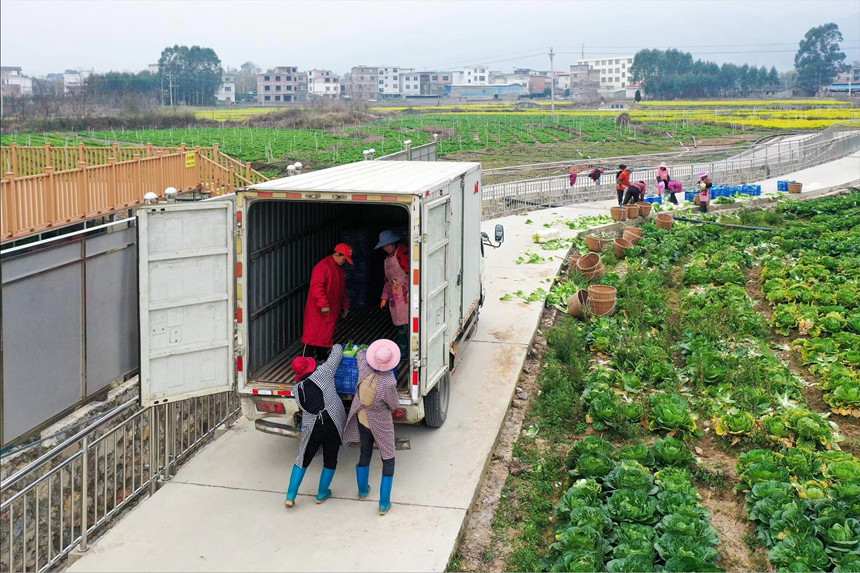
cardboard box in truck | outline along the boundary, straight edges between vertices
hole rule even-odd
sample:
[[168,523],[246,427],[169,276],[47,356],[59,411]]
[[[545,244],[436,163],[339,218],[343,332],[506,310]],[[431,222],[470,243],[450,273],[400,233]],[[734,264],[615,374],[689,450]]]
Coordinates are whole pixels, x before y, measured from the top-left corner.
[[[398,368],[399,407],[393,414],[397,422],[441,426],[447,415],[451,376],[476,325],[482,301],[481,171],[478,163],[365,161],[263,183],[237,191],[234,199],[182,204],[143,205],[138,212],[141,333],[141,393],[143,404],[162,403],[236,388],[240,395],[243,414],[265,431],[296,436],[302,424],[292,392],[294,379],[290,364],[300,353],[304,311],[312,268],[342,241],[353,246],[353,264],[344,267],[352,312],[337,324],[335,343],[369,343],[380,338],[397,339],[389,311],[378,307],[384,283],[384,251],[374,249],[380,231],[396,229],[410,252],[409,347]],[[503,238],[499,227],[495,240]]]

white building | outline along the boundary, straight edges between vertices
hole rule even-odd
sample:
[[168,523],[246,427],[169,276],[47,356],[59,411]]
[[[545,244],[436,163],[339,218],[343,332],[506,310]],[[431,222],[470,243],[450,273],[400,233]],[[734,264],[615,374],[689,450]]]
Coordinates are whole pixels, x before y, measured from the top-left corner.
[[583,64],[588,65],[590,69],[597,70],[600,74],[599,86],[601,90],[618,90],[626,88],[628,83],[630,83],[629,74],[629,70],[633,62],[633,56],[625,56],[623,57],[592,59],[578,60],[577,64]]
[[68,94],[82,90],[86,86],[86,82],[90,76],[94,73],[94,70],[68,70],[63,74],[64,94]]
[[215,95],[217,101],[223,103],[236,103],[235,94],[235,76],[232,74],[224,74],[222,77],[222,83]]
[[401,74],[412,74],[415,70],[411,68],[385,67],[378,67],[378,88],[377,93],[383,97],[398,97],[402,94],[401,89]]
[[453,71],[453,84],[464,85],[488,85],[492,84],[489,71],[486,66],[466,66],[461,70]]
[[22,67],[9,67],[3,66],[0,70],[0,83],[2,83],[2,97],[17,97],[32,95],[32,78],[22,75]]
[[421,95],[421,85],[420,78],[421,74],[413,70],[411,71],[406,71],[400,74],[400,89],[402,95],[407,96]]
[[563,91],[570,88],[570,74],[565,72],[555,72],[554,76],[555,78],[555,88],[558,90]]
[[323,70],[313,69],[308,72],[308,91],[309,97],[321,97],[331,99],[336,99],[340,97],[341,89],[340,78],[330,70]]

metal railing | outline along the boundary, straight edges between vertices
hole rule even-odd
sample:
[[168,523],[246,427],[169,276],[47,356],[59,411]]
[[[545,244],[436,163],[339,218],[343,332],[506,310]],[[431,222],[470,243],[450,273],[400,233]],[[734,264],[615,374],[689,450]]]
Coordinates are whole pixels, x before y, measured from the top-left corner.
[[403,150],[377,158],[376,160],[381,161],[436,161],[437,155],[437,142],[432,142],[414,148],[409,145]]
[[[214,194],[232,193],[236,188],[267,180],[264,176],[251,169],[249,163],[243,164],[221,153],[216,143],[212,148],[155,148],[151,146],[136,148],[117,147],[109,148],[54,148],[48,144],[43,148],[2,147],[2,151],[9,156],[2,161],[27,172],[41,170],[36,174],[24,175],[14,171],[5,172],[2,180],[0,240],[8,241],[141,205],[145,193],[154,192],[160,195],[168,186],[182,191],[204,189]],[[95,166],[83,160],[69,166],[69,160],[83,157],[96,162]],[[52,162],[68,168],[60,170],[45,162]]]
[[154,493],[159,483],[170,479],[176,468],[222,425],[230,423],[239,413],[238,398],[234,391],[141,409],[137,397],[116,408],[2,482],[0,492],[0,571],[44,571],[58,566],[73,549],[86,550],[91,537],[127,506],[147,493]]
[[[615,176],[618,164],[625,164],[634,168],[630,181],[645,181],[651,190],[656,182],[656,166],[663,161],[668,164],[673,180],[681,181],[686,188],[695,185],[700,171],[707,171],[715,182],[723,184],[739,184],[780,176],[834,160],[860,150],[860,121],[854,120],[835,124],[826,130],[806,137],[777,142],[741,150],[737,147],[618,157],[527,165],[484,170],[483,174],[482,207],[484,218],[493,218],[553,206],[612,198],[615,194]],[[596,183],[588,177],[589,172],[596,168],[603,170],[603,174]],[[578,171],[575,185],[570,185],[570,170]],[[640,167],[644,162],[651,167]]]

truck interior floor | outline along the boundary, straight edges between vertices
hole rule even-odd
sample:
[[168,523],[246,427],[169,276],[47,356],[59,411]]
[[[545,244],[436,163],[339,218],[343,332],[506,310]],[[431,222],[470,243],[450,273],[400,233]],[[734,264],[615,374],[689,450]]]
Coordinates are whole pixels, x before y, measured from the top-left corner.
[[[339,321],[334,338],[335,342],[345,345],[349,342],[357,344],[368,344],[380,338],[387,338],[396,341],[396,330],[392,323],[390,313],[387,309],[372,308],[351,311],[347,316]],[[252,384],[289,385],[295,383],[295,377],[291,367],[292,361],[302,352],[303,344],[298,340],[258,370],[251,374],[250,379]],[[409,367],[406,362],[402,361],[398,368],[398,392],[408,394]]]

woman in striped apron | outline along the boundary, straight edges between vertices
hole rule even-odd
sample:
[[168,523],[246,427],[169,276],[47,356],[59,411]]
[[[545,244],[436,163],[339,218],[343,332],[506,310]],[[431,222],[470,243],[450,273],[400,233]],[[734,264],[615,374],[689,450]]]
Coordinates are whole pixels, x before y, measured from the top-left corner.
[[293,507],[295,499],[307,468],[315,456],[322,452],[324,466],[321,475],[317,497],[317,504],[322,503],[331,496],[330,485],[336,470],[338,451],[341,445],[346,418],[343,404],[335,389],[334,375],[343,357],[342,345],[334,344],[328,360],[317,368],[314,358],[298,356],[291,364],[297,380],[293,391],[302,414],[302,436],[298,454],[292,472],[285,503],[286,507]]
[[348,443],[360,442],[360,456],[356,471],[359,499],[365,499],[369,494],[369,473],[374,441],[378,444],[383,464],[378,514],[383,515],[388,512],[391,506],[390,497],[394,473],[395,437],[392,413],[398,406],[397,382],[392,370],[400,360],[400,353],[398,345],[391,340],[379,339],[358,354],[359,381],[344,432],[344,441]]

